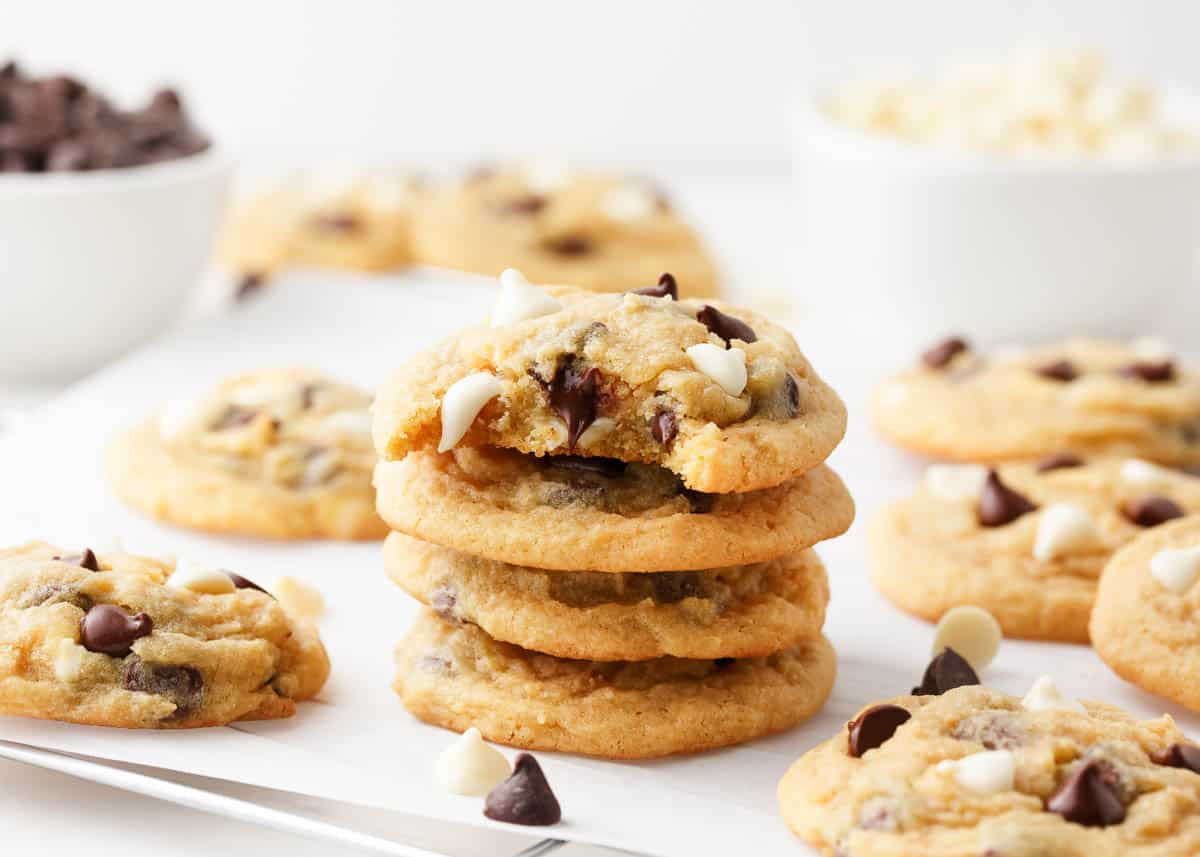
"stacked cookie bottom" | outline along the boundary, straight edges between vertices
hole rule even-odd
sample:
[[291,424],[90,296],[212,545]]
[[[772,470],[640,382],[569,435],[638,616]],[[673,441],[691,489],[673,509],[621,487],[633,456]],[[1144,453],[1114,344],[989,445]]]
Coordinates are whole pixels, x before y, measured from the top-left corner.
[[427,607],[398,648],[395,689],[408,709],[422,720],[459,731],[475,726],[490,740],[518,747],[627,759],[691,752],[729,745],[790,728],[821,708],[833,684],[836,657],[821,633],[829,591],[826,573],[811,545],[844,532],[853,518],[853,504],[837,476],[823,465],[774,488],[744,494],[714,495],[687,491],[673,474],[657,466],[574,456],[534,456],[483,446],[444,453],[419,452],[379,465],[376,476],[380,512],[394,530],[384,548],[388,576]]

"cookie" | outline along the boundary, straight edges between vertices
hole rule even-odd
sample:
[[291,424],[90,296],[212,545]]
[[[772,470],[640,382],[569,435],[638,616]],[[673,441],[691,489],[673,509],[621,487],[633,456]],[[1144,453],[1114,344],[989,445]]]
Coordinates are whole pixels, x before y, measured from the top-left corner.
[[778,485],[823,462],[844,435],[847,414],[842,403],[802,355],[791,335],[759,315],[727,306],[674,299],[666,282],[660,298],[646,294],[600,295],[563,287],[533,288],[508,271],[490,325],[471,328],[408,361],[382,388],[373,407],[375,444],[384,459],[399,459],[416,450],[492,445],[540,455],[571,453],[658,464],[678,474],[689,489],[714,493],[746,492]]
[[458,731],[475,725],[487,740],[527,749],[568,752],[614,759],[637,759],[700,751],[733,744],[791,728],[821,708],[831,689],[836,668],[834,652],[820,635],[767,658],[702,660],[662,659],[637,662],[599,662],[559,659],[493,640],[476,626],[448,624],[425,610],[396,652],[398,671],[394,687],[407,709],[423,721]]
[[568,171],[546,164],[478,172],[464,181],[448,184],[432,193],[413,219],[414,251],[420,263],[495,276],[508,267],[518,267],[535,281],[575,286],[600,291],[625,291],[654,282],[663,271],[672,271],[685,295],[699,297],[717,294],[717,272],[697,234],[674,211],[662,193],[640,180]]
[[1088,620],[1101,572],[1113,553],[1146,530],[1187,512],[1200,512],[1200,477],[1131,459],[1108,458],[1087,460],[1057,456],[1044,462],[1000,466],[993,480],[982,465],[934,465],[915,496],[884,508],[873,522],[869,534],[873,582],[898,607],[934,622],[956,605],[972,604],[986,609],[998,620],[1006,636],[1087,643]]
[[1167,463],[1200,462],[1200,374],[1178,363],[1161,343],[1141,342],[1132,345],[1088,340],[1071,340],[1052,346],[983,354],[960,340],[949,340],[926,353],[921,364],[887,380],[874,391],[870,409],[875,426],[886,438],[905,448],[933,457],[970,461],[998,461],[1033,458],[1064,450],[1086,455],[1110,454],[1134,456]]
[[1200,575],[1200,516],[1192,516],[1148,531],[1115,554],[1104,570],[1090,624],[1093,645],[1098,654],[1118,675],[1141,688],[1195,710],[1200,710],[1200,690],[1195,683],[1196,665],[1200,660],[1200,588],[1194,584]]
[[837,735],[803,755],[789,770],[777,789],[783,817],[794,833],[826,854],[848,857],[967,857],[972,854],[1005,857],[1179,857],[1200,853],[1200,773],[1186,761],[1200,756],[1168,716],[1140,722],[1113,706],[1088,702],[1084,710],[1022,705],[1022,699],[982,687],[963,687],[938,696],[900,697],[867,709]]
[[218,255],[224,266],[236,272],[261,276],[288,266],[311,266],[373,271],[394,268],[412,263],[411,226],[413,211],[423,193],[422,184],[414,175],[397,170],[340,168],[297,174],[254,196],[235,208],[223,232]]
[[720,495],[699,494],[683,488],[678,478],[661,467],[602,459],[559,456],[537,457],[491,447],[465,448],[446,453],[416,452],[397,462],[379,462],[375,478],[380,513],[391,527],[410,536],[490,560],[551,570],[622,572],[688,571],[765,562],[794,553],[845,532],[854,517],[854,504],[837,474],[822,465],[778,487],[742,494]]
[[205,394],[169,402],[155,417],[116,437],[107,454],[107,472],[114,491],[126,503],[152,517],[195,529],[286,539],[312,538],[381,539],[387,530],[375,512],[371,475],[375,460],[369,437],[368,395],[305,369],[259,371],[231,378]]
[[478,624],[491,638],[562,658],[638,661],[668,656],[697,659],[761,657],[785,649],[820,633],[829,596],[827,576],[817,555],[809,550],[770,562],[701,571],[614,574],[541,570],[480,559],[393,532],[384,546],[385,567],[392,580],[447,621]]
[[219,725],[234,721],[286,717],[296,712],[296,703],[317,695],[329,674],[329,662],[315,627],[283,610],[273,598],[246,579],[229,573],[120,553],[73,552],[40,542],[0,552],[0,713],[94,725],[134,728],[180,728]]

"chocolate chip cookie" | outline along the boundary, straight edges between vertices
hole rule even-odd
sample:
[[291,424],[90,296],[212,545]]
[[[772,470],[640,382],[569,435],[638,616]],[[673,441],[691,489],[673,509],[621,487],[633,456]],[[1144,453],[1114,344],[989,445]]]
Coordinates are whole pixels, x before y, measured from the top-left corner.
[[295,713],[297,702],[311,698],[321,689],[329,673],[329,662],[314,626],[286,613],[271,596],[240,575],[120,553],[96,553],[90,549],[66,550],[35,542],[22,547],[0,551],[0,713],[97,725],[136,728],[180,728],[219,725],[239,720],[287,717]]
[[156,416],[115,439],[106,458],[110,483],[121,500],[153,517],[196,529],[278,538],[381,539],[387,530],[375,512],[371,475],[375,460],[369,437],[368,395],[306,369],[259,371],[231,378],[207,393],[169,402]]
[[1114,707],[1098,703],[1048,707],[982,687],[962,687],[940,695],[904,696],[866,708],[838,734],[801,757],[785,775],[777,790],[784,818],[794,833],[826,854],[841,857],[968,857],[1183,857],[1200,852],[1200,749],[1188,743],[1169,716],[1140,722]]
[[933,465],[915,496],[884,508],[870,527],[870,543],[874,583],[895,605],[933,622],[951,607],[968,603],[984,608],[996,617],[1007,636],[1087,643],[1088,621],[1101,572],[1114,552],[1145,532],[1187,513],[1200,513],[1200,477],[1137,459],[1086,459],[1073,455],[1054,455],[1036,463],[1002,465],[994,470],[981,465]]
[[674,281],[668,275],[639,293],[600,295],[563,287],[534,288],[515,271],[506,271],[490,325],[470,328],[408,362],[381,389],[373,407],[375,445],[383,458],[395,460],[417,450],[493,445],[540,455],[573,454],[658,464],[679,475],[688,489],[714,493],[747,492],[779,485],[821,463],[844,436],[845,406],[805,359],[790,334],[757,314],[728,306],[677,299]]
[[599,662],[558,659],[493,640],[476,625],[447,623],[426,610],[396,651],[398,674],[393,686],[407,708],[421,720],[458,731],[475,725],[487,740],[522,748],[576,753],[616,759],[649,758],[721,747],[791,728],[821,707],[831,690],[836,666],[833,652],[825,638],[817,636],[766,658],[695,660],[668,658],[636,662]]
[[994,461],[1035,458],[1064,450],[1085,455],[1110,454],[1134,456],[1166,463],[1200,463],[1200,373],[1181,364],[1164,344],[1146,340],[1131,345],[1080,339],[1043,347],[984,354],[958,338],[938,344],[923,355],[920,364],[889,379],[875,390],[871,403],[872,420],[883,435],[900,446],[934,457],[971,461]]
[[642,180],[586,173],[548,163],[477,171],[462,181],[440,187],[417,212],[413,227],[415,254],[420,263],[496,276],[507,267],[518,267],[536,282],[572,285],[598,291],[626,291],[652,282],[664,271],[673,271],[685,296],[710,296],[717,293],[717,272],[697,234],[681,219],[662,192]]

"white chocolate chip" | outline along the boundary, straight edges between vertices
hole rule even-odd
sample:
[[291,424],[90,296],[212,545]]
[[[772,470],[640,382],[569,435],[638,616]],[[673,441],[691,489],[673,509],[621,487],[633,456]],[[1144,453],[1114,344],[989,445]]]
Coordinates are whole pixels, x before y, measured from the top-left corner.
[[1022,707],[1030,711],[1059,710],[1070,711],[1087,714],[1086,710],[1082,704],[1076,700],[1063,696],[1049,675],[1043,675],[1036,680],[1022,700]]
[[235,388],[229,392],[229,401],[236,406],[251,409],[267,408],[274,416],[284,419],[294,416],[304,408],[300,389],[293,385],[274,382],[264,382]]
[[331,413],[321,421],[320,432],[325,435],[336,437],[350,437],[368,441],[371,436],[371,416],[366,410],[344,410]]
[[616,422],[612,418],[598,417],[582,433],[577,440],[577,447],[587,448],[598,442],[611,433],[616,426]]
[[950,465],[936,464],[928,467],[925,473],[925,484],[933,495],[942,500],[953,502],[966,501],[977,503],[988,475],[988,468],[975,464]]
[[292,577],[285,575],[275,578],[266,588],[275,597],[286,612],[314,622],[323,614],[325,607],[324,599],[319,590],[312,586]]
[[1178,594],[1183,594],[1189,590],[1200,576],[1200,546],[1184,548],[1169,548],[1161,550],[1154,554],[1150,562],[1150,574],[1165,587]]
[[554,313],[562,309],[562,304],[548,295],[542,290],[530,284],[520,271],[510,268],[500,274],[500,290],[490,317],[490,327],[496,328]]
[[624,222],[633,222],[650,216],[655,210],[657,203],[655,196],[642,186],[631,184],[622,184],[606,193],[601,204],[605,215],[613,220]]
[[1121,481],[1137,485],[1146,485],[1157,484],[1173,478],[1174,474],[1170,471],[1156,464],[1140,459],[1128,459],[1122,463],[1119,476]]
[[932,652],[936,656],[949,647],[967,660],[975,671],[980,671],[993,661],[1003,635],[999,623],[988,611],[974,605],[959,605],[947,611],[938,622]]
[[1084,553],[1097,549],[1101,544],[1100,534],[1089,514],[1078,506],[1066,503],[1058,503],[1045,508],[1041,515],[1032,555],[1039,561],[1047,561],[1067,555]]
[[234,592],[236,588],[230,577],[223,571],[199,565],[185,558],[180,558],[176,563],[173,571],[166,581],[166,585],[174,588],[185,589],[205,594],[226,594]]
[[711,343],[700,343],[688,347],[686,351],[695,368],[712,379],[730,396],[740,396],[747,384],[746,353],[740,348],[723,349]]
[[330,449],[322,449],[308,457],[304,464],[299,481],[299,487],[310,488],[322,485],[331,479],[340,471],[342,464],[341,457],[337,451]]
[[503,389],[499,380],[492,374],[485,372],[478,372],[460,379],[449,387],[443,397],[441,408],[441,417],[442,429],[438,452],[445,452],[454,447],[461,440],[484,406],[491,400],[501,394]]
[[1137,360],[1148,361],[1162,361],[1170,359],[1173,355],[1173,351],[1170,345],[1163,340],[1155,337],[1143,337],[1134,341],[1131,345],[1131,351]]
[[525,181],[530,190],[536,193],[549,194],[563,189],[569,184],[573,177],[573,171],[565,162],[553,160],[542,160],[527,164],[524,168]]
[[82,669],[84,657],[87,650],[73,639],[61,638],[53,646],[53,666],[55,677],[59,682],[71,682],[77,679]]
[[167,401],[160,410],[157,416],[157,426],[160,436],[165,440],[171,441],[184,433],[189,426],[202,420],[212,407],[204,398],[190,397],[177,397]]
[[1013,789],[1015,773],[1015,760],[1010,750],[996,750],[979,752],[956,760],[946,760],[938,763],[937,769],[954,777],[960,786],[978,795],[985,796]]
[[438,786],[453,794],[472,796],[484,796],[511,774],[511,766],[503,754],[483,741],[478,728],[470,727],[439,755],[434,768],[434,780]]

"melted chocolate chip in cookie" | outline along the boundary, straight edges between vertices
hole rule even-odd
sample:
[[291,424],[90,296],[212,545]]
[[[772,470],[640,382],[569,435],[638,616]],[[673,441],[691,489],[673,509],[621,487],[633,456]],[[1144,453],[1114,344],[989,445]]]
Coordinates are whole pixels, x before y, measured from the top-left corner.
[[546,207],[549,201],[544,195],[529,193],[508,199],[497,208],[499,212],[506,215],[531,216],[539,213]]
[[749,343],[757,342],[757,336],[751,327],[743,321],[737,318],[721,312],[710,305],[705,305],[697,314],[696,319],[701,323],[712,333],[724,340],[728,349],[734,339]]
[[925,366],[932,369],[942,369],[949,365],[952,360],[959,355],[969,350],[967,341],[960,337],[953,337],[945,340],[928,349],[922,353],[921,359]]
[[1041,460],[1037,465],[1036,469],[1038,473],[1044,473],[1056,470],[1080,467],[1085,464],[1084,459],[1079,456],[1072,453],[1063,452],[1051,455]]
[[200,707],[202,700],[204,683],[202,674],[195,668],[184,666],[150,663],[135,655],[128,659],[124,667],[121,685],[127,690],[143,692],[165,697],[177,706],[170,719],[181,719]]
[[573,355],[560,360],[554,375],[549,384],[545,386],[551,409],[566,423],[568,448],[573,450],[581,434],[596,420],[600,393],[601,373],[596,367],[580,368]]
[[673,300],[678,300],[678,287],[675,278],[669,273],[663,273],[659,279],[657,285],[644,287],[632,290],[632,294],[654,297],[669,297]]
[[133,615],[118,606],[110,604],[97,604],[89,609],[80,621],[80,642],[87,650],[121,658],[129,654],[134,641],[151,633],[153,628],[151,617],[143,612]]
[[658,603],[665,604],[672,604],[677,603],[689,597],[696,597],[702,594],[702,588],[700,575],[694,572],[657,572],[649,575],[654,600]]
[[923,676],[921,684],[912,690],[912,695],[940,695],[948,691],[961,686],[979,685],[980,681],[974,670],[966,660],[951,648],[947,647],[931,660]]
[[1127,378],[1140,380],[1149,383],[1163,383],[1175,380],[1176,374],[1174,361],[1168,359],[1160,361],[1146,361],[1136,362],[1119,369],[1118,373]]
[[1101,760],[1092,760],[1081,765],[1059,785],[1046,801],[1046,810],[1060,815],[1067,820],[1084,826],[1104,827],[1122,822],[1125,817],[1125,808],[1120,798],[1119,778],[1112,765]]
[[848,752],[853,757],[858,758],[868,751],[879,747],[893,736],[897,729],[911,718],[910,712],[900,706],[889,704],[871,706],[848,724]]
[[1035,511],[1038,507],[1024,496],[1010,488],[1002,482],[996,470],[992,469],[989,472],[978,502],[978,519],[981,525],[987,527],[996,527],[1006,525],[1026,514]]
[[537,761],[530,753],[519,753],[515,761],[513,773],[498,785],[487,795],[483,812],[486,817],[499,821],[528,826],[544,826],[558,823],[561,819],[561,807]]
[[656,441],[668,448],[677,435],[678,429],[678,422],[675,412],[665,408],[658,408],[651,423],[651,432]]
[[243,576],[233,572],[227,571],[223,571],[226,575],[233,583],[236,589],[248,589],[255,590],[270,595],[265,589]]
[[315,229],[322,232],[339,235],[344,235],[359,232],[364,226],[362,219],[355,215],[347,212],[338,212],[336,213],[319,215],[313,218],[312,224]]
[[1148,528],[1157,526],[1174,519],[1183,517],[1185,513],[1181,507],[1169,498],[1158,495],[1149,495],[1125,504],[1122,508],[1122,514],[1130,521],[1139,526]]
[[545,463],[549,466],[577,472],[594,474],[608,478],[615,478],[624,474],[627,468],[626,462],[616,459],[600,457],[589,457],[569,455],[546,456]]
[[1043,366],[1036,370],[1037,374],[1042,377],[1047,379],[1066,383],[1075,380],[1079,374],[1074,364],[1067,360],[1059,360]]
[[1172,745],[1165,750],[1151,754],[1152,761],[1157,764],[1170,767],[1186,769],[1196,773],[1200,773],[1200,747],[1178,743]]
[[575,235],[567,235],[549,239],[543,242],[544,249],[559,256],[576,257],[589,254],[592,249],[592,244],[586,237]]

